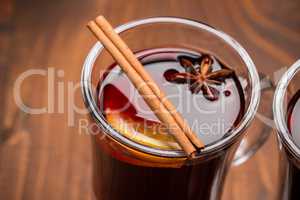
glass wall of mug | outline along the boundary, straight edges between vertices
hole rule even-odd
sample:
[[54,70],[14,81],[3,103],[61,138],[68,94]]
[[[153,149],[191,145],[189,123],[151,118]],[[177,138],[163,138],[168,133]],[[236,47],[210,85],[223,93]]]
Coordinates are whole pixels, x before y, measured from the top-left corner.
[[[98,90],[101,85],[103,78],[114,62],[112,58],[100,43],[96,43],[89,53],[85,61],[82,74],[82,90],[85,103],[90,112],[91,133],[93,142],[94,168],[93,172],[94,190],[97,200],[146,199],[188,199],[192,200],[219,199],[221,195],[225,176],[248,126],[253,119],[259,103],[260,93],[259,78],[255,66],[246,51],[233,39],[226,34],[200,22],[185,19],[170,17],[156,17],[136,21],[120,26],[115,29],[135,53],[146,49],[169,48],[183,48],[195,52],[200,52],[204,49],[224,61],[235,70],[236,74],[243,83],[245,100],[243,104],[245,111],[239,123],[220,139],[202,149],[195,160],[187,160],[183,150],[166,150],[154,148],[140,144],[121,134],[110,125],[98,106]],[[255,141],[253,137],[259,140],[260,133],[253,133],[251,141]],[[251,147],[245,146],[241,154],[250,151]],[[120,75],[123,72],[119,70]]]
[[280,199],[287,200],[294,200],[299,199],[300,195],[300,189],[299,191],[300,181],[300,133],[298,128],[300,124],[300,119],[298,115],[299,114],[297,108],[299,108],[300,84],[300,59],[288,69],[282,77],[278,83],[275,94],[274,99],[273,106],[273,110],[274,118],[277,130],[280,152],[280,186],[279,190],[280,194]]

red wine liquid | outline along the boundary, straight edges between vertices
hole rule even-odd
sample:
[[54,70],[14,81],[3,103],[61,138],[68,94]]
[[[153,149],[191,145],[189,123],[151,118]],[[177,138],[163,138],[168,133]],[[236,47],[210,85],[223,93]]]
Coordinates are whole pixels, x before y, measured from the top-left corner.
[[[218,199],[223,185],[224,175],[235,148],[226,149],[216,156],[205,160],[193,165],[185,165],[179,168],[149,167],[144,167],[130,164],[121,161],[104,152],[96,142],[94,157],[94,190],[98,200],[154,200],[203,200]],[[223,84],[214,86],[219,92],[218,99],[213,101],[206,98],[202,92],[194,94],[189,90],[188,84],[177,84],[169,82],[165,72],[172,70],[181,72],[185,70],[178,61],[178,57],[185,56],[196,58],[202,54],[183,49],[169,49],[153,49],[140,52],[136,54],[152,77],[172,102],[205,144],[209,145],[225,137],[229,130],[235,127],[241,119],[244,113],[244,104],[243,85],[238,77],[234,76],[225,80]],[[126,76],[115,63],[107,73],[105,77],[99,84],[99,107],[109,124],[121,134],[136,142],[153,148],[166,149],[181,149],[171,135],[161,132],[157,129],[161,124],[138,93]],[[213,71],[226,66],[214,59]]]
[[[181,49],[154,49],[137,53],[141,61],[147,71],[158,85],[165,93],[168,98],[187,121],[193,130],[203,142],[207,145],[211,144],[223,138],[232,128],[238,124],[244,113],[244,99],[242,85],[236,76],[229,77],[222,85],[212,85],[219,93],[217,101],[206,98],[202,91],[196,94],[191,91],[188,84],[176,83],[168,82],[168,72],[176,71],[179,72],[185,72],[185,68],[181,66],[178,58],[183,56],[196,59],[202,56],[194,52]],[[159,127],[160,122],[144,101],[126,75],[120,71],[118,66],[114,65],[101,84],[99,95],[99,105],[110,124],[118,131],[130,139],[142,144],[155,148],[166,149],[178,149],[180,148],[174,139],[170,134],[159,133],[156,128]],[[212,71],[218,70],[224,68],[224,65],[214,58]]]
[[[288,110],[287,114],[288,118],[288,127],[294,141],[298,146],[300,149],[300,96],[300,91],[299,89],[291,99],[288,105]],[[288,180],[289,178],[288,185],[289,183],[288,189],[289,187],[288,198],[290,200],[298,200],[300,196],[300,190],[299,192],[300,182],[300,167],[295,164],[296,162],[291,161],[289,165],[289,167],[288,174],[289,172]]]
[[295,94],[292,98],[288,106],[288,127],[296,144],[300,147],[300,108],[300,90],[295,93]]

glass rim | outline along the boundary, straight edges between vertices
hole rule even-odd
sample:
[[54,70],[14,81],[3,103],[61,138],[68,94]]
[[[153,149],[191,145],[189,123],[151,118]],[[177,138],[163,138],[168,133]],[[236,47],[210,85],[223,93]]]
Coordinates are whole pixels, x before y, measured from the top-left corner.
[[286,95],[287,89],[289,84],[297,73],[298,72],[300,71],[300,60],[298,60],[286,71],[278,82],[274,96],[273,105],[273,112],[275,125],[277,129],[277,132],[280,138],[283,143],[290,151],[294,155],[299,159],[300,159],[300,149],[294,141],[291,135],[287,125],[286,117],[285,113],[286,113],[284,102],[284,99]]
[[[260,98],[260,80],[254,63],[244,48],[235,40],[227,34],[201,22],[189,19],[174,17],[152,17],[133,21],[116,27],[115,30],[118,34],[141,25],[160,23],[172,23],[185,25],[209,32],[223,41],[231,47],[237,53],[244,63],[247,68],[251,87],[251,95],[249,105],[239,125],[230,131],[227,136],[219,140],[214,143],[204,147],[200,152],[199,156],[214,152],[218,150],[223,149],[233,142],[251,122],[254,117],[257,110]],[[83,98],[86,105],[89,110],[91,115],[98,124],[104,130],[108,130],[107,134],[123,144],[130,147],[149,154],[165,157],[184,157],[186,156],[184,152],[180,150],[166,150],[151,148],[135,142],[127,138],[111,127],[101,115],[93,96],[93,90],[91,80],[92,70],[96,59],[104,48],[100,42],[96,42],[89,52],[84,62],[81,77],[81,86]]]

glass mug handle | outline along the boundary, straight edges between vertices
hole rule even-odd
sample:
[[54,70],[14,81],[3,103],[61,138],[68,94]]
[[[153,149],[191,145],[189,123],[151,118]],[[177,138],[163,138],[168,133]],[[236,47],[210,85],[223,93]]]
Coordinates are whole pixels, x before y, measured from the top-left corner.
[[234,166],[238,166],[242,164],[251,158],[260,148],[267,140],[272,130],[272,105],[269,103],[273,101],[272,100],[275,89],[274,85],[269,77],[263,74],[260,74],[261,96],[260,104],[254,119],[250,126],[246,131],[245,137],[242,140],[235,154],[232,164]]

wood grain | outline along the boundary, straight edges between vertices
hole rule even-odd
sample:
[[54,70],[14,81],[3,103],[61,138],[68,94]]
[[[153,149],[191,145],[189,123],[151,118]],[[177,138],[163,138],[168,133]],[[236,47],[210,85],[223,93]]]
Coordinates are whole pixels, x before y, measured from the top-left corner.
[[[163,15],[184,17],[202,21],[212,25],[228,33],[239,41],[247,50],[255,62],[259,71],[269,75],[276,80],[275,72],[284,66],[290,66],[300,55],[300,2],[291,0],[284,1],[274,0],[243,0],[239,1],[231,0],[218,1],[214,0],[191,0],[187,1],[173,0],[127,0],[104,0],[70,1],[6,0],[0,2],[0,88],[3,94],[0,100],[1,121],[0,144],[0,199],[11,200],[58,200],[63,199],[82,200],[91,199],[92,190],[91,185],[91,160],[90,137],[79,133],[78,126],[80,119],[84,119],[86,115],[75,114],[74,126],[70,127],[66,122],[71,122],[67,111],[68,102],[71,98],[67,90],[69,84],[77,84],[79,80],[83,61],[88,51],[95,41],[85,27],[86,22],[100,14],[106,16],[109,21],[116,25],[135,19]],[[275,199],[277,190],[276,172],[277,168],[277,146],[273,135],[259,152],[249,161],[240,167],[232,168],[227,179],[223,199],[230,200]],[[63,94],[64,98],[63,113],[58,113],[58,108],[54,106],[54,113],[47,113],[39,115],[26,115],[15,105],[13,94],[14,83],[21,73],[30,69],[41,69],[46,70],[51,67],[56,71],[64,70],[64,77],[55,76],[55,80],[64,84]],[[48,85],[45,77],[29,77],[22,87],[22,97],[26,105],[33,107],[47,106],[48,100]],[[77,89],[74,99],[77,106],[84,108],[79,89]]]

